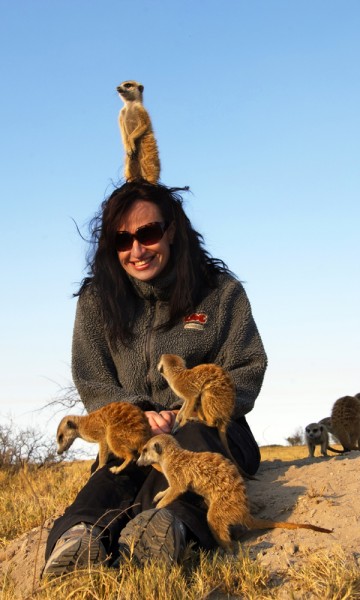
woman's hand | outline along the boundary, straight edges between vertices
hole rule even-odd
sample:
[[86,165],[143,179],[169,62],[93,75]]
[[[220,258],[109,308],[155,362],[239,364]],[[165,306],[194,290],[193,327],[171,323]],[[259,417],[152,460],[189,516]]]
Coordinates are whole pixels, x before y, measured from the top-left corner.
[[164,410],[159,413],[152,411],[145,411],[145,415],[147,416],[153,435],[165,433],[170,434],[175,421],[176,415],[173,411],[168,410]]

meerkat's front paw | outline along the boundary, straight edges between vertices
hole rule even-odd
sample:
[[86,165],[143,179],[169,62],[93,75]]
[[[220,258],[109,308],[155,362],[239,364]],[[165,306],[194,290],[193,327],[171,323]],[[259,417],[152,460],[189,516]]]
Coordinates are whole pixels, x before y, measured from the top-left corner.
[[156,508],[161,509],[159,508],[164,508],[168,506],[169,502],[166,498],[165,495],[160,501],[156,503]]
[[153,500],[154,503],[156,503],[163,498],[166,492],[166,489],[165,491],[161,491],[156,494]]

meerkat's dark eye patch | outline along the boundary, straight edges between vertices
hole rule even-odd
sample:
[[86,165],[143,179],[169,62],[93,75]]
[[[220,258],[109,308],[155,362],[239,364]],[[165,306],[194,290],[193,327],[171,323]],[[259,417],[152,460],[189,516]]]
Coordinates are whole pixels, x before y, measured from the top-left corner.
[[157,441],[154,445],[154,449],[157,453],[157,454],[161,455],[162,453],[162,448],[161,446]]
[[130,89],[132,86],[132,84],[130,83],[125,83],[124,86],[125,88]]
[[63,434],[60,434],[58,438],[58,442],[61,444],[63,440]]

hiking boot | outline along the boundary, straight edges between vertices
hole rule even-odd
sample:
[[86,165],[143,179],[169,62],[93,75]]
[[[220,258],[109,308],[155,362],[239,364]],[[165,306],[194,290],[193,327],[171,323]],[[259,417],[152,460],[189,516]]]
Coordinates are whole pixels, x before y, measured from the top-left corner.
[[[164,562],[169,566],[179,561],[182,557],[184,553],[186,544],[186,529],[184,524],[169,510],[164,508],[162,509],[149,509],[139,514],[127,524],[121,533],[119,540],[119,552],[141,564],[151,559],[160,560]],[[112,566],[118,567],[121,561],[121,555]]]
[[106,550],[100,539],[103,531],[100,527],[83,523],[79,523],[68,530],[58,539],[50,556],[45,565],[42,575],[53,575],[57,576],[74,570],[87,568],[93,564],[106,562],[107,556]]

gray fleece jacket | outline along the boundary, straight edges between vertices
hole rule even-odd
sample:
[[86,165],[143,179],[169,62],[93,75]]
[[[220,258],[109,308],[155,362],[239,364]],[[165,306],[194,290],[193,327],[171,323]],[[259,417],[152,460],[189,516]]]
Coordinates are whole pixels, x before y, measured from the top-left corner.
[[133,340],[129,348],[119,342],[116,351],[110,348],[105,332],[96,298],[88,289],[81,295],[78,301],[73,335],[72,356],[72,370],[74,382],[86,409],[90,412],[113,401],[127,401],[141,405],[148,401],[155,410],[169,409],[178,400],[158,371],[157,366],[162,353],[178,354],[184,358],[188,368],[203,363],[217,363],[230,373],[236,385],[236,404],[235,419],[251,411],[262,384],[267,363],[265,351],[251,312],[251,308],[242,284],[230,275],[221,274],[217,288],[210,291],[191,314],[187,315],[169,331],[160,330],[156,327],[168,320],[168,295],[169,281],[166,277],[148,282],[131,279],[138,298]]

